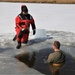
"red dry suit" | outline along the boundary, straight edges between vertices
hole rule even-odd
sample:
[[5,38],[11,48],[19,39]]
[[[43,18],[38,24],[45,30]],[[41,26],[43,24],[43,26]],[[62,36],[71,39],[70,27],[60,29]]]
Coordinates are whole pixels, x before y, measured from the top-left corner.
[[[16,36],[16,40],[22,42],[28,42],[28,40],[30,29],[30,23],[32,27],[32,30],[36,29],[34,20],[32,16],[30,14],[24,15],[22,13],[18,15],[15,19],[16,27],[15,26]],[[24,33],[23,31],[23,35],[22,38],[19,38],[18,36],[22,30],[24,28],[27,32]]]

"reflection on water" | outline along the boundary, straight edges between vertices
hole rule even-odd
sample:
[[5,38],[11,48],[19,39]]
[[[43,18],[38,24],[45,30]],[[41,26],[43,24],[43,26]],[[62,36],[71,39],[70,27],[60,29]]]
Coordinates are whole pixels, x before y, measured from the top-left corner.
[[21,53],[15,56],[15,58],[24,63],[27,65],[29,66],[27,67],[33,67],[35,62],[35,56],[36,56],[35,52],[32,52],[31,58],[28,52],[24,52],[26,53]]
[[[30,63],[32,62],[31,66],[32,65],[31,67],[33,67],[35,69],[46,75],[51,75],[51,72],[49,70],[48,64],[45,64],[43,59],[47,56],[48,56],[50,52],[50,53],[54,51],[51,48],[46,48],[39,50],[39,52],[33,52],[32,56],[31,57],[32,57],[30,61],[28,57],[30,57],[26,53],[27,57],[24,55],[25,53],[23,55],[20,55],[18,57],[20,61],[24,62],[25,64],[30,65],[28,62],[30,62]],[[75,47],[69,47],[69,46],[61,46],[61,50],[64,51],[66,55],[66,62],[65,65],[60,69],[60,75],[75,75]],[[25,57],[27,58],[25,59]],[[37,53],[35,54],[35,53]],[[32,58],[34,58],[32,59]],[[24,57],[24,58],[23,58]],[[33,63],[34,62],[34,63]]]

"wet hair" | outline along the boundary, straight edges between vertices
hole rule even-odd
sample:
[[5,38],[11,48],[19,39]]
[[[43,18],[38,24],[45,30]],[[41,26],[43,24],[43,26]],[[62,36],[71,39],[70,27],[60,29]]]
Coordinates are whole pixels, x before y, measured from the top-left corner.
[[58,41],[54,41],[54,45],[58,50],[60,47],[60,42]]

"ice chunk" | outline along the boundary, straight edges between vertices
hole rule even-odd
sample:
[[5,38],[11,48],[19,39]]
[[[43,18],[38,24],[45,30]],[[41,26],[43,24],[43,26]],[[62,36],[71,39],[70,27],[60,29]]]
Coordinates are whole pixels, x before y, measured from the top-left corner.
[[40,38],[47,38],[47,37],[45,29],[36,29],[36,34],[34,36],[35,39]]

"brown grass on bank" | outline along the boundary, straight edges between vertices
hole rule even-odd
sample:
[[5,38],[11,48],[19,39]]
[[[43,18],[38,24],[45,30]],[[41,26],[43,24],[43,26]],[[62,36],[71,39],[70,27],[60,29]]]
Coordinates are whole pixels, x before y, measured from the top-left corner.
[[0,0],[0,2],[21,2],[34,3],[62,3],[65,4],[63,3],[68,4],[75,4],[75,0]]

